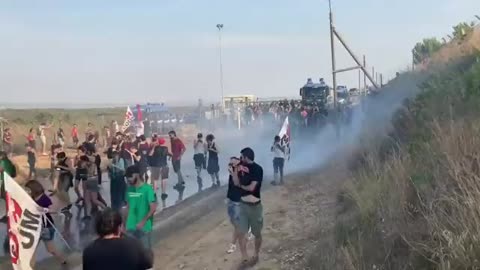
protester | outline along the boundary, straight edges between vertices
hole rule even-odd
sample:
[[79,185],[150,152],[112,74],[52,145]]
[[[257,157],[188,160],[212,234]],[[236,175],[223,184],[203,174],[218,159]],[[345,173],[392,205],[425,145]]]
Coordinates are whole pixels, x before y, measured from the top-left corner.
[[153,216],[157,207],[157,200],[156,195],[151,185],[145,183],[141,176],[139,166],[131,166],[126,169],[126,176],[129,186],[127,189],[127,217],[126,226],[127,233],[141,241],[145,249],[151,251],[152,247],[151,236],[151,232],[153,228]]
[[28,145],[35,151],[37,150],[36,147],[36,136],[34,130],[34,128],[30,128],[28,135],[26,137]]
[[145,136],[141,135],[138,139],[139,142],[137,148],[138,148],[137,157],[138,165],[140,169],[141,173],[143,179],[148,182],[148,165],[149,167],[148,160],[148,156],[150,148],[150,146],[147,141]]
[[111,209],[106,209],[96,217],[95,227],[98,238],[84,249],[82,259],[83,270],[103,270],[107,269],[124,270],[145,270],[153,267],[152,260],[139,241],[132,238],[122,236],[122,217],[118,212]]
[[65,143],[65,135],[63,130],[60,126],[57,132],[57,140],[58,144],[59,144],[63,147]]
[[[17,173],[16,167],[13,163],[8,157],[7,153],[3,151],[0,151],[0,197],[4,200],[6,199],[5,194],[6,196],[4,180],[4,173],[8,174],[11,178],[15,178]],[[1,219],[0,217],[0,222],[5,223],[7,220],[7,215],[5,214]]]
[[52,127],[52,125],[48,125],[45,123],[41,123],[38,128],[38,134],[37,134],[40,138],[42,146],[41,153],[42,151],[42,155],[46,156],[47,155],[46,151],[47,143],[47,139],[45,131],[50,128]]
[[[227,251],[228,254],[235,252],[237,243],[240,235],[239,227],[240,215],[240,199],[242,195],[243,191],[242,189],[234,184],[232,177],[232,175],[229,175],[229,178],[227,194],[227,212],[231,223],[233,227],[232,240],[229,247]],[[234,171],[240,163],[240,159],[235,157],[231,157],[229,165],[229,170]]]
[[10,128],[5,128],[3,132],[3,151],[5,151],[10,158],[12,157],[13,149],[13,138]]
[[[55,231],[53,218],[50,213],[46,213],[43,219],[42,224],[42,228],[40,238],[44,243],[46,249],[50,254],[58,259],[62,264],[66,264],[67,262],[64,256],[58,252],[53,240],[54,240]],[[26,183],[26,188],[30,195],[35,201],[39,206],[45,209],[49,209],[52,205],[52,201],[45,193],[42,185],[37,180],[31,180]],[[32,258],[31,265],[34,269],[35,261],[35,253]]]
[[166,185],[169,175],[169,168],[167,162],[167,158],[172,155],[168,152],[168,147],[165,146],[165,139],[159,138],[155,135],[153,139],[152,146],[150,153],[149,152],[151,170],[152,184],[155,191],[157,186],[156,182],[161,178],[160,189],[161,187],[161,195],[162,205],[164,209],[166,206],[166,200],[168,196],[166,192]]
[[101,162],[101,158],[99,154],[97,153],[96,140],[95,135],[90,134],[87,138],[87,141],[84,142],[83,145],[86,151],[86,153],[92,163],[93,162],[95,165],[96,170],[94,173],[97,177],[98,186],[102,184],[102,179]]
[[80,192],[79,187],[85,185],[83,184],[88,178],[88,168],[87,168],[89,161],[85,148],[83,146],[79,146],[77,149],[77,154],[75,158],[75,162],[74,163],[76,168],[75,173],[75,177],[74,190],[77,196],[77,200],[76,203],[77,205],[84,201],[83,197]]
[[27,151],[27,161],[29,166],[29,170],[28,179],[31,180],[35,175],[36,177],[36,167],[35,169],[36,163],[36,154],[34,149],[30,144],[26,144],[25,146]]
[[98,179],[95,175],[97,168],[95,157],[89,156],[87,151],[87,159],[88,157],[87,167],[88,175],[87,180],[83,182],[85,215],[84,218],[86,220],[90,220],[91,216],[96,214],[99,211],[107,207],[107,205],[100,193],[100,188],[98,183]]
[[[281,138],[278,135],[274,137],[274,142],[271,148],[271,153],[272,151],[274,155],[273,164],[274,175],[274,179],[271,183],[272,185],[283,184],[283,176],[284,170],[283,172],[284,167],[286,151],[287,151],[286,146],[282,144]],[[278,181],[279,176],[280,177],[280,181],[278,183]]]
[[125,148],[123,152],[122,158],[123,158],[126,164],[126,167],[129,167],[137,164],[140,159],[141,158],[137,155],[138,151],[138,147],[133,143],[128,143],[128,142],[124,144],[129,147],[127,148]]
[[57,154],[57,163],[55,167],[57,172],[57,176],[54,182],[54,191],[59,199],[65,206],[61,209],[61,213],[65,215],[67,218],[71,218],[72,214],[71,214],[70,210],[72,206],[70,199],[69,192],[70,189],[73,185],[73,173],[74,169],[71,167],[71,163],[66,155],[66,153],[62,151]]
[[[262,237],[261,233],[263,226],[263,210],[260,193],[263,179],[263,169],[261,166],[254,162],[255,156],[254,151],[250,148],[244,148],[241,152],[241,160],[242,162],[240,166],[229,168],[232,179],[235,185],[243,190],[242,196],[240,199],[240,213],[239,226],[238,226],[240,234],[239,239],[239,243],[242,256],[242,264],[256,264],[259,258],[259,254],[262,242]],[[250,228],[255,238],[255,253],[251,260],[248,259],[247,250],[247,234]]]
[[219,170],[220,170],[219,165],[219,156],[218,158],[219,149],[215,141],[214,142],[215,138],[213,134],[208,134],[206,140],[207,140],[208,160],[207,171],[211,177],[212,181],[212,187],[216,187],[214,186],[220,187]]
[[178,177],[178,181],[174,188],[182,192],[185,187],[185,184],[181,170],[181,159],[186,150],[184,143],[178,138],[176,132],[174,131],[170,131],[169,136],[171,140],[172,164],[173,169],[175,173],[176,173]]
[[202,170],[205,166],[205,161],[207,149],[206,145],[203,140],[203,135],[202,133],[198,133],[196,138],[193,143],[194,150],[194,154],[193,158],[197,175],[197,180],[199,192],[202,189],[203,185],[203,181],[201,176],[201,172]]
[[110,180],[110,188],[111,208],[116,211],[119,211],[123,205],[125,197],[126,191],[126,185],[124,176],[125,172],[125,164],[124,160],[120,157],[119,152],[115,150],[112,154],[112,159],[110,164],[108,167],[109,176]]
[[52,183],[54,182],[57,176],[57,172],[55,169],[55,167],[57,163],[57,154],[62,151],[62,149],[61,145],[54,143],[52,143],[50,149],[50,177],[49,177]]
[[71,134],[72,142],[74,147],[77,147],[79,142],[79,133],[77,124],[73,124],[72,131],[71,129]]

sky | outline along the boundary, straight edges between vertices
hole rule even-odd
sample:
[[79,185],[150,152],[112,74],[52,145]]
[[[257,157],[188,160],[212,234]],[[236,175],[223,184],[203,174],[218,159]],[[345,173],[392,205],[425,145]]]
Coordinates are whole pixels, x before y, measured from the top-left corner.
[[[297,96],[299,89],[309,77],[317,80],[322,77],[331,83],[331,62],[328,11],[328,2],[324,0],[249,0],[245,1],[213,0],[161,0],[151,1],[111,0],[53,1],[1,0],[0,5],[0,103],[65,104],[132,104],[140,102],[165,102],[169,104],[182,104],[195,103],[200,98],[208,102],[221,101],[220,73],[219,32],[215,25],[222,22],[222,48],[224,83],[224,95],[253,94],[262,97]],[[443,37],[450,33],[453,25],[459,22],[475,20],[474,15],[480,13],[480,0],[332,0],[336,28],[358,56],[366,55],[369,71],[373,65],[376,71],[381,72],[386,80],[393,77],[396,71],[407,69],[411,61],[411,50],[416,42],[426,37]],[[342,47],[337,42],[337,68],[352,67],[354,63]],[[358,71],[339,74],[338,83],[358,88]]]

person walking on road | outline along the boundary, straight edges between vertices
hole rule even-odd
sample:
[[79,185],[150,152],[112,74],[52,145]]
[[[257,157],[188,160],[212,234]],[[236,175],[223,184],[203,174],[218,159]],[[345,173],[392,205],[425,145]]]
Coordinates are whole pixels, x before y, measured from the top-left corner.
[[228,254],[235,252],[239,238],[240,234],[239,226],[240,224],[240,201],[243,191],[240,187],[234,184],[232,176],[233,172],[237,170],[237,166],[240,164],[240,160],[236,157],[231,157],[229,165],[228,163],[230,173],[228,185],[227,196],[227,211],[229,218],[234,230],[233,229],[232,240],[229,247],[227,251]]
[[111,208],[116,211],[120,210],[124,203],[125,196],[126,192],[125,173],[125,164],[124,160],[120,156],[118,151],[114,150],[112,153],[112,158],[111,162],[108,167],[109,176],[110,180],[110,188]]
[[152,139],[152,147],[149,154],[150,158],[152,185],[155,191],[157,190],[158,186],[157,182],[161,179],[160,187],[161,191],[161,195],[162,205],[164,209],[166,206],[166,200],[168,196],[166,192],[166,187],[167,181],[169,177],[169,169],[168,165],[167,160],[171,155],[169,151],[167,146],[165,146],[165,138],[158,138],[155,134]]
[[[242,163],[238,166],[229,168],[229,169],[234,185],[242,189],[242,195],[240,199],[239,232],[240,233],[239,240],[240,248],[242,256],[242,265],[253,265],[258,262],[260,250],[262,243],[263,215],[263,207],[261,201],[261,197],[260,193],[263,180],[263,169],[261,166],[254,162],[255,156],[254,151],[250,148],[245,148],[241,150],[241,159]],[[250,229],[255,238],[255,252],[253,257],[249,260],[247,253],[247,235]]]
[[201,191],[203,186],[203,180],[201,176],[201,172],[203,168],[204,170],[206,159],[205,161],[207,149],[205,143],[203,140],[203,136],[202,132],[197,134],[197,139],[195,139],[193,143],[194,149],[194,154],[193,158],[197,175],[198,190]]
[[172,165],[174,171],[177,175],[178,177],[178,181],[174,188],[175,189],[179,191],[181,191],[185,188],[185,184],[181,170],[181,159],[186,150],[184,143],[178,138],[176,132],[174,131],[170,131],[169,136],[171,140]]
[[107,208],[98,215],[95,221],[95,228],[98,238],[86,247],[82,255],[82,260],[83,270],[103,270],[107,269],[124,270],[144,270],[153,268],[152,261],[148,254],[144,249],[141,243],[136,239],[123,236],[121,232],[123,223],[121,214],[111,209]]
[[157,207],[157,200],[156,195],[151,185],[147,184],[141,177],[141,172],[137,165],[127,167],[125,176],[126,176],[129,186],[127,189],[127,214],[126,229],[128,234],[140,240],[145,248],[151,252],[152,244],[151,234],[153,227],[153,217]]
[[219,159],[218,155],[219,153],[219,149],[215,141],[214,142],[215,138],[213,134],[208,134],[206,140],[207,140],[208,160],[207,171],[211,177],[212,183],[212,187],[220,187],[219,170],[220,170],[219,163]]
[[274,137],[274,142],[271,148],[271,152],[273,153],[274,157],[273,161],[274,179],[271,183],[273,185],[279,185],[277,184],[283,185],[284,166],[286,153],[287,153],[287,148],[282,142],[280,136],[278,136],[278,135]]

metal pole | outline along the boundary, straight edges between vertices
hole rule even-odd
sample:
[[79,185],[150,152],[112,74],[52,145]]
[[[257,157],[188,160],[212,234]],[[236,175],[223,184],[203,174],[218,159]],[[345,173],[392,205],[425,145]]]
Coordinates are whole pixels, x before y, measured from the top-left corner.
[[380,86],[383,87],[383,74],[380,74]]
[[333,33],[351,56],[358,66],[360,66],[370,81],[371,81],[375,88],[379,88],[378,85],[378,83],[377,85],[372,77],[373,75],[374,74],[370,75],[368,72],[362,65],[360,61],[353,52],[350,48],[346,43],[339,33],[333,27]]
[[361,71],[359,68],[358,73],[358,91],[361,91]]
[[[364,93],[366,96],[367,92],[367,78],[365,72],[364,73]],[[363,55],[363,66],[365,70],[366,68],[366,57],[367,56]]]
[[220,74],[220,78],[221,98],[221,105],[222,111],[223,113],[225,108],[224,99],[224,91],[223,72],[223,68],[222,49],[222,34],[223,24],[217,24],[217,27],[219,31],[219,48]]
[[330,28],[331,48],[332,66],[332,70],[333,90],[333,99],[334,109],[336,106],[337,98],[336,87],[337,89],[336,72],[336,61],[335,54],[334,35],[333,16],[332,11],[331,0],[329,0],[329,12]]

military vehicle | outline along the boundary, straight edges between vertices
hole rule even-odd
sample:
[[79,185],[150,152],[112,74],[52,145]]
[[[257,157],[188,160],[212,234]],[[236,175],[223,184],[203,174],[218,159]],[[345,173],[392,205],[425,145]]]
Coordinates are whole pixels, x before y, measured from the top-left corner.
[[327,113],[327,100],[330,91],[330,87],[324,82],[323,78],[320,79],[319,83],[314,83],[310,77],[304,86],[300,89],[300,93],[302,104],[305,106],[318,107],[321,112]]

